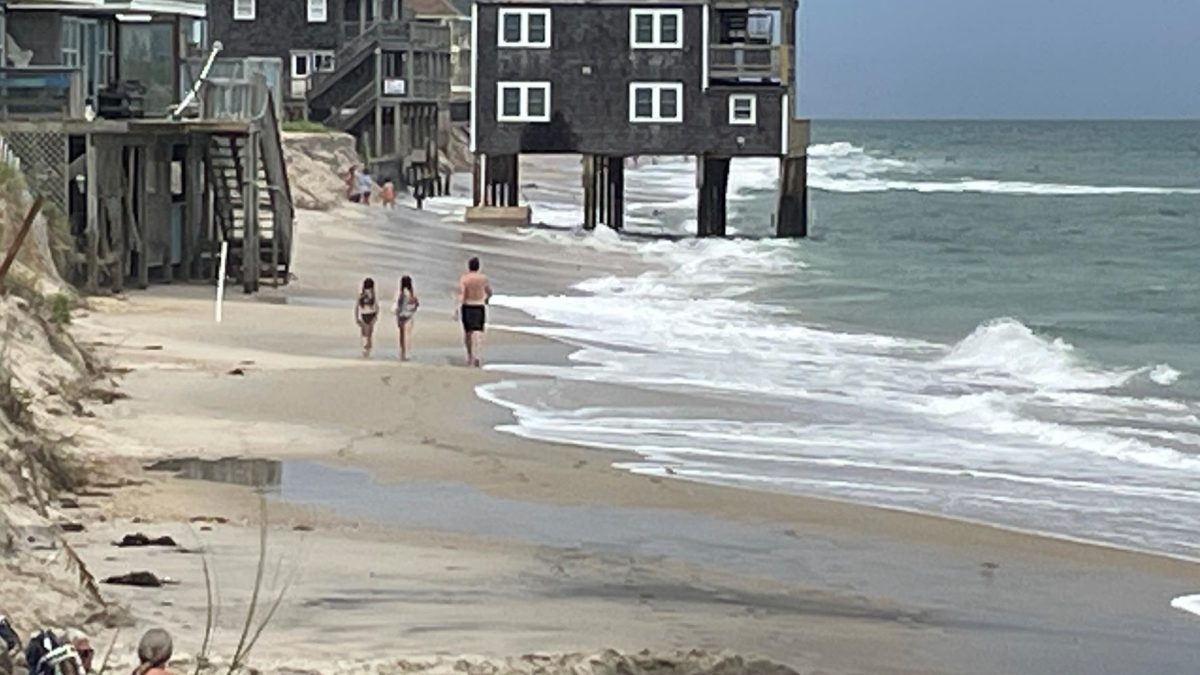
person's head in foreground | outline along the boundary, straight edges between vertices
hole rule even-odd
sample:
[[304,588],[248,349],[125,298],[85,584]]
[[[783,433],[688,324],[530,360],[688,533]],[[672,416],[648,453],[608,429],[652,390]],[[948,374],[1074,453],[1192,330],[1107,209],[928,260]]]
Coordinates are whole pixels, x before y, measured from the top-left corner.
[[173,642],[169,633],[162,629],[155,628],[147,631],[140,640],[137,651],[140,664],[134,671],[134,675],[149,675],[153,673],[165,673],[173,652]]
[[468,267],[469,271],[474,272],[478,272],[480,269],[480,261],[478,257],[472,257],[468,263]]

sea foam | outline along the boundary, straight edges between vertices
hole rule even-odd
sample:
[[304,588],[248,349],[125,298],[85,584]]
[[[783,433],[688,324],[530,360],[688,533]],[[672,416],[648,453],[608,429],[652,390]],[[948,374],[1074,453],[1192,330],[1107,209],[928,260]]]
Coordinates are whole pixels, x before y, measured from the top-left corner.
[[1198,616],[1200,616],[1200,594],[1196,595],[1181,596],[1176,598],[1171,601],[1171,606],[1176,609]]

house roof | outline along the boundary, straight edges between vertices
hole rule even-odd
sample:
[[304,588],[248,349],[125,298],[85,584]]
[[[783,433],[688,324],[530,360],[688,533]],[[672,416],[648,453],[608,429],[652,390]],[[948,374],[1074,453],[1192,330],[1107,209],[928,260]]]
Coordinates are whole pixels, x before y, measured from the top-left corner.
[[418,17],[445,17],[449,16],[453,17],[464,16],[464,13],[454,4],[449,0],[405,0],[405,9],[411,11]]

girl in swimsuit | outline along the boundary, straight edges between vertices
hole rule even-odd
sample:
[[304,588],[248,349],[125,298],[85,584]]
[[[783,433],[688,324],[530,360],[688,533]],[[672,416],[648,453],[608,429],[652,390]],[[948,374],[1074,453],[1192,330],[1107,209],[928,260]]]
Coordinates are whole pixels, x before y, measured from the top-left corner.
[[376,297],[374,279],[366,278],[363,282],[355,306],[355,320],[361,331],[363,358],[369,357],[373,346],[373,332],[378,313],[378,307]]
[[400,358],[403,362],[408,360],[408,353],[411,343],[413,322],[413,318],[420,304],[419,300],[415,294],[411,277],[406,275],[401,278],[400,285],[394,309],[397,321],[399,340],[399,348]]

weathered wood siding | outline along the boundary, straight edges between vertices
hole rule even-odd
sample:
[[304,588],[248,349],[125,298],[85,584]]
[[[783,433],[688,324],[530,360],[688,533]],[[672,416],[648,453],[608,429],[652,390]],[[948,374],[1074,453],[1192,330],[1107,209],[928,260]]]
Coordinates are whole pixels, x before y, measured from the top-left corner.
[[212,39],[221,41],[224,47],[222,57],[278,57],[284,60],[285,78],[290,76],[291,69],[290,54],[291,50],[336,50],[339,44],[339,34],[343,17],[343,1],[329,0],[327,10],[327,22],[310,24],[307,19],[307,3],[303,0],[256,0],[256,19],[252,21],[234,21],[233,16],[233,0],[213,0],[208,3],[209,28]]
[[[551,8],[551,49],[499,48],[497,40],[499,5],[479,4],[476,88],[476,149],[486,154],[537,153],[589,153],[632,156],[653,154],[780,155],[782,136],[781,102],[785,91],[782,87],[728,87],[703,89],[702,5],[683,6],[683,49],[630,49],[630,7],[606,5],[556,5]],[[501,123],[497,121],[497,85],[499,81],[551,81],[550,123]],[[683,123],[630,123],[629,118],[629,82],[683,82]],[[756,126],[732,126],[728,120],[728,96],[731,92],[758,93]]]

